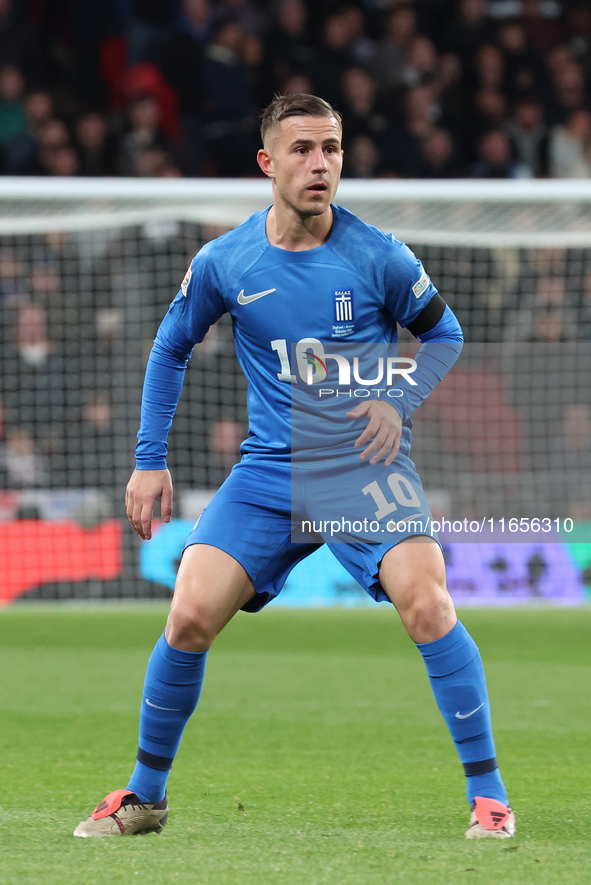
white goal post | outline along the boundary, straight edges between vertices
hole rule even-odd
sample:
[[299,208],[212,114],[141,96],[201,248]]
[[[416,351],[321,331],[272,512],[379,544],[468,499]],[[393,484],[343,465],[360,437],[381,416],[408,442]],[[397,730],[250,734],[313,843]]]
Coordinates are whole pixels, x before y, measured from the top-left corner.
[[[591,248],[591,181],[571,180],[344,180],[340,183],[336,201],[367,221],[405,241],[419,245],[444,245],[478,247]],[[236,227],[251,214],[271,203],[271,184],[265,179],[104,179],[12,178],[0,178],[0,234],[33,233],[54,230],[92,230],[105,226],[141,224],[151,219],[172,219]]]

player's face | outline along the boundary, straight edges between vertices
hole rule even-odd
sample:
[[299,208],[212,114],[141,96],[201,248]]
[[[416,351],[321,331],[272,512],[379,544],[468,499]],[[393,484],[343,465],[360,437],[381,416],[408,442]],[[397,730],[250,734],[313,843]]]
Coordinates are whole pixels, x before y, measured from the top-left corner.
[[341,147],[341,127],[334,117],[293,116],[285,119],[269,133],[265,149],[259,152],[259,163],[264,172],[272,178],[274,183],[275,199],[281,200],[301,216],[319,216],[328,209],[337,189],[342,169],[343,155]]

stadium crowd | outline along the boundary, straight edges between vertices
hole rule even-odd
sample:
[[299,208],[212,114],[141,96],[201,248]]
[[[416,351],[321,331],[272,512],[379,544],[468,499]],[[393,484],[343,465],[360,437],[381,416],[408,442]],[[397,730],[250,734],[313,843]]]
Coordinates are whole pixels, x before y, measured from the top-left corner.
[[7,175],[92,176],[247,176],[260,174],[254,160],[258,141],[258,116],[275,91],[321,94],[344,114],[345,175],[352,177],[495,178],[534,177],[591,177],[591,8],[585,0],[251,0],[76,0],[56,4],[43,0],[0,0],[0,170]]

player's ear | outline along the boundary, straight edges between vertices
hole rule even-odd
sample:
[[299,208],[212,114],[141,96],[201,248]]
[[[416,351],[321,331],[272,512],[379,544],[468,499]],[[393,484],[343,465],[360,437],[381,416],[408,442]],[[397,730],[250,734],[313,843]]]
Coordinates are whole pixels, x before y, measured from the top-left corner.
[[266,176],[272,177],[273,171],[273,162],[271,156],[267,150],[263,148],[258,151],[257,157],[257,161],[261,169]]

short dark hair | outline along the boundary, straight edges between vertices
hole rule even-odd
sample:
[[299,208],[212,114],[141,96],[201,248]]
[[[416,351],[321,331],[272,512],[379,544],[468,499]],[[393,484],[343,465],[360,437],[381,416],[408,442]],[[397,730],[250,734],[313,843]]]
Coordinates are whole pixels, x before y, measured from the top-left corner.
[[287,95],[277,94],[261,115],[261,124],[260,131],[263,142],[269,130],[286,118],[296,116],[333,117],[342,128],[342,115],[327,102],[318,96],[302,93]]

